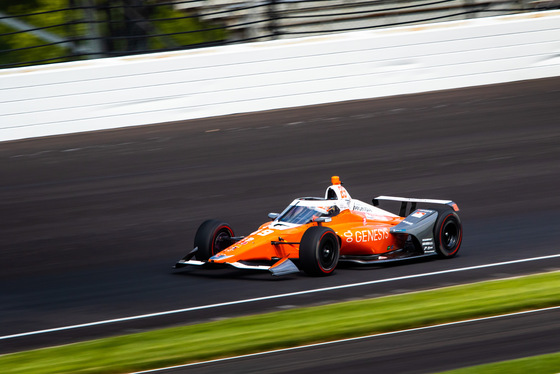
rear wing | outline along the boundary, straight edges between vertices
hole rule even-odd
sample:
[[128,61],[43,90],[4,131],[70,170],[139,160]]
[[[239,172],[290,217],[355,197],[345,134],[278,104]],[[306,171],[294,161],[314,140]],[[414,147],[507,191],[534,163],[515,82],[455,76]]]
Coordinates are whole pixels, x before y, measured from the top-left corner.
[[409,202],[411,204],[409,214],[416,210],[417,203],[435,204],[442,205],[446,205],[453,209],[454,211],[459,212],[459,207],[455,202],[448,200],[427,199],[405,198],[401,197],[385,196],[378,196],[372,200],[373,206],[378,206],[380,200],[389,201],[396,201],[401,202],[401,206],[399,216],[403,217],[407,216],[406,209]]

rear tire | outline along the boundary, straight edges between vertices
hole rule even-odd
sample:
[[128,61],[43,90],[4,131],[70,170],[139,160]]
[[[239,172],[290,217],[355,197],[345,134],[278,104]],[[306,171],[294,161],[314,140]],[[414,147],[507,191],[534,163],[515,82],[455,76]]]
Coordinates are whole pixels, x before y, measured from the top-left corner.
[[205,221],[201,224],[196,233],[194,242],[194,246],[199,249],[195,253],[195,258],[200,261],[206,261],[211,257],[230,246],[232,243],[232,238],[234,235],[233,230],[227,223],[214,219]]
[[441,211],[438,211],[438,218],[434,227],[434,233],[435,249],[438,255],[442,258],[450,258],[456,255],[460,247],[462,239],[462,233],[463,233],[461,221],[458,215],[454,211],[448,210]]
[[330,275],[335,269],[338,263],[340,248],[338,237],[332,229],[320,226],[314,226],[305,231],[300,242],[299,253],[300,266],[305,273],[314,276],[323,276]]

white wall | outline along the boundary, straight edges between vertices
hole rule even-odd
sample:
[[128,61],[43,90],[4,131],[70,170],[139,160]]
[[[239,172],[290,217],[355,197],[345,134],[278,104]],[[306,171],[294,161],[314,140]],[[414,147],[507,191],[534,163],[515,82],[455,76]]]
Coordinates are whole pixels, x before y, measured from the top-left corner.
[[341,34],[175,52],[0,70],[0,141],[68,133],[165,122],[230,114],[454,88],[556,76],[560,76],[560,11],[546,12]]

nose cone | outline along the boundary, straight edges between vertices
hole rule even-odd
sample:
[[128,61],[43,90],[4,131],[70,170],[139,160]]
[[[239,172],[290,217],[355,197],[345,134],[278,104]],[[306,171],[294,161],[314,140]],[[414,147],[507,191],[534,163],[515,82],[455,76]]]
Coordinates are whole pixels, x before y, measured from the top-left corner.
[[245,260],[262,259],[270,257],[269,250],[270,246],[270,238],[264,238],[254,235],[256,236],[251,235],[237,242],[220,252],[210,258],[208,262],[219,263],[230,263]]

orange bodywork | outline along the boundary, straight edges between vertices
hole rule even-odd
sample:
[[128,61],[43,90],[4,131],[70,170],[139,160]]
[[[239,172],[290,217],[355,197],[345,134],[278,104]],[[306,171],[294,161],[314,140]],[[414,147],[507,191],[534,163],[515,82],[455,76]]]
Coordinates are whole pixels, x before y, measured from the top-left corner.
[[[459,218],[456,213],[459,209],[453,201],[379,196],[372,200],[373,205],[351,198],[338,176],[333,176],[324,197],[304,197],[296,199],[281,213],[270,213],[269,217],[274,220],[261,225],[256,231],[245,237],[235,237],[228,224],[217,220],[207,220],[199,228],[195,237],[195,248],[176,264],[176,268],[188,265],[225,264],[242,269],[268,270],[276,276],[299,271],[298,266],[311,275],[329,275],[334,269],[338,261],[344,261],[365,264],[438,254],[442,257],[453,257],[461,244],[462,232]],[[438,210],[416,209],[416,203],[444,205],[451,213],[439,219]],[[379,200],[396,201],[401,203],[400,215],[378,208]],[[408,215],[404,217],[408,205],[410,205]],[[296,260],[297,266],[290,260]]]
[[330,222],[313,222],[290,228],[282,228],[273,226],[271,221],[261,225],[258,230],[227,248],[214,256],[208,261],[212,263],[229,263],[241,261],[264,260],[270,260],[287,258],[294,259],[299,258],[299,243],[304,233],[309,227],[321,225],[332,228],[340,239],[340,255],[364,255],[381,254],[401,248],[403,247],[405,237],[388,233],[390,228],[400,223],[405,218],[399,217],[378,215],[376,216],[348,209],[333,217]]

